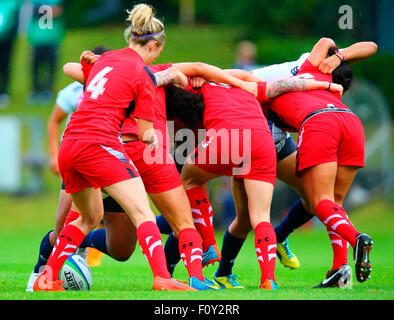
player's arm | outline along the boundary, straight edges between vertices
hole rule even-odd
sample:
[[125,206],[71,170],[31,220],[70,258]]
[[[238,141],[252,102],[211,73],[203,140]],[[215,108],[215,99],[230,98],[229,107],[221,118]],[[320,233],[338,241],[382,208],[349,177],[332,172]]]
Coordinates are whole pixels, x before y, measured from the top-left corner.
[[319,70],[324,73],[330,73],[334,70],[340,65],[342,61],[346,60],[351,64],[359,62],[368,58],[375,54],[377,51],[378,47],[375,42],[368,41],[370,42],[365,41],[363,42],[358,42],[344,49],[340,50],[335,54],[322,60],[319,66]]
[[332,39],[328,38],[321,38],[314,46],[311,52],[308,57],[308,59],[313,66],[319,66],[320,64],[327,56],[329,49],[336,46],[335,42]]
[[229,73],[233,76],[244,81],[253,82],[258,82],[262,80],[251,72],[245,71],[246,70],[236,69],[226,69],[225,71]]
[[77,81],[81,83],[82,85],[85,82],[83,73],[82,69],[82,65],[80,63],[68,62],[70,63],[66,63],[63,67],[63,70],[64,74]]
[[244,90],[255,95],[257,94],[257,87],[253,83],[249,83],[238,78],[234,76],[228,72],[215,66],[204,63],[196,62],[198,63],[180,63],[174,64],[175,69],[176,68],[188,77],[201,77],[206,79],[209,81],[213,81],[227,84]]
[[68,114],[62,110],[58,104],[56,104],[51,114],[47,125],[48,141],[50,160],[50,168],[53,173],[59,174],[59,171],[57,159],[58,155],[59,133],[59,128],[62,121],[66,118]]
[[332,92],[338,92],[342,93],[343,89],[341,85],[325,81],[317,81],[313,79],[306,79],[291,78],[272,82],[258,82],[258,93],[257,97],[260,103],[264,103],[277,97],[284,93],[293,92],[299,92],[311,90],[328,90]]
[[187,87],[189,83],[187,78],[186,75],[176,68],[172,67],[166,69],[165,70],[154,73],[156,80],[157,86],[160,87],[168,85],[174,85],[183,88]]
[[[63,67],[63,71],[66,75],[75,80],[83,84],[85,83],[85,79],[82,64],[80,63],[68,62],[70,63],[66,63]],[[85,62],[86,64],[85,68],[88,65],[93,65],[97,61],[100,56],[95,54],[88,50],[81,53],[80,60]],[[87,67],[85,72],[89,72],[90,70],[86,70],[88,69]]]
[[157,138],[155,134],[153,123],[155,116],[155,103],[157,87],[156,89],[155,84],[152,80],[151,76],[145,69],[141,69],[141,73],[134,75],[136,76],[136,80],[133,85],[135,93],[135,108],[133,116],[136,120],[138,128],[138,136],[139,140],[145,143],[150,145],[154,148],[157,148],[158,144]]

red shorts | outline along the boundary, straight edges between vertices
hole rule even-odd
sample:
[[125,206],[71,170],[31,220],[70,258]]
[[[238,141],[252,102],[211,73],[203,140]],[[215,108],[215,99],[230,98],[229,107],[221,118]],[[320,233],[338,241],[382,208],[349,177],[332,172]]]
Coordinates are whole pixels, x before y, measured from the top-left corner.
[[269,130],[240,129],[222,129],[215,132],[207,131],[206,138],[194,151],[191,156],[193,163],[203,170],[221,175],[232,176],[236,178],[243,178],[267,182],[275,185],[276,175],[276,154],[274,142],[271,134]]
[[65,185],[65,189],[67,193],[76,193],[88,187],[92,187],[96,188],[108,186],[118,182],[140,176],[128,156],[126,155],[122,144],[107,145],[103,145],[86,141],[76,140],[63,140],[61,144],[58,157],[59,169]]
[[296,174],[299,175],[301,171],[308,168],[319,164],[337,161],[338,165],[364,167],[365,141],[363,126],[359,118],[355,115],[351,113],[328,112],[316,115],[307,120],[301,127],[298,133],[296,169]]
[[124,144],[125,151],[132,160],[139,173],[144,184],[145,188],[148,193],[159,193],[171,190],[182,185],[182,182],[174,161],[167,149],[160,148],[153,150],[140,141],[132,141]]

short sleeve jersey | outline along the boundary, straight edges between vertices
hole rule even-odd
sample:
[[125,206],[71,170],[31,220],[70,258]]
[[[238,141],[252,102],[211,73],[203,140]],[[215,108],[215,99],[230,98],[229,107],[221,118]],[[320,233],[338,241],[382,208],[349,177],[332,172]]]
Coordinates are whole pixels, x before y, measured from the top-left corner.
[[65,127],[66,127],[70,119],[72,114],[76,111],[81,102],[83,98],[84,90],[84,86],[78,82],[73,82],[67,86],[63,89],[59,91],[56,99],[56,103],[64,113],[68,114],[68,115]]
[[[154,112],[153,125],[154,129],[160,132],[163,138],[164,147],[169,147],[169,137],[167,127],[166,105],[165,102],[165,92],[164,87],[158,87],[154,107]],[[133,134],[138,135],[138,129],[137,124],[134,118],[135,117],[134,113],[131,113],[131,116],[126,120],[122,126],[122,134]],[[167,64],[155,65],[151,65],[148,67],[152,74],[158,72],[163,71],[173,66],[171,62]]]
[[[299,128],[304,119],[311,113],[319,109],[334,108],[349,109],[341,101],[341,97],[339,93],[332,93],[326,90],[309,90],[311,91],[286,93],[272,100],[268,105],[268,117],[272,119],[274,123],[284,129],[291,131],[298,131]],[[305,78],[318,80],[332,82],[332,74],[325,74],[319,71],[318,66],[313,66],[311,62],[307,59],[302,65],[297,74],[296,78]]]
[[75,139],[86,140],[103,143],[113,143],[119,140],[120,129],[128,110],[134,109],[134,116],[153,121],[154,117],[154,105],[156,94],[155,80],[154,77],[146,66],[138,53],[127,47],[123,49],[107,52],[98,59],[92,68],[87,78],[85,91],[83,99],[77,111],[73,113],[64,134],[64,139]]
[[67,86],[63,89],[59,91],[56,99],[56,103],[62,110],[64,112],[68,114],[70,119],[72,113],[76,111],[83,98],[84,89],[83,85],[78,82],[73,82]]

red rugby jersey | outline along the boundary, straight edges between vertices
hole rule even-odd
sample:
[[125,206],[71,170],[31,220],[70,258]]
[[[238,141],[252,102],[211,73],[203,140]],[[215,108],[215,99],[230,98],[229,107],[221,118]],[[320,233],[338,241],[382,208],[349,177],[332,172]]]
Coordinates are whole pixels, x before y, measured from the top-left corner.
[[[164,87],[158,87],[154,107],[154,113],[153,126],[155,131],[159,131],[163,138],[163,144],[164,148],[170,148],[170,140],[167,128],[166,106],[165,101],[165,92]],[[138,129],[137,124],[134,118],[134,113],[131,113],[131,117],[125,120],[122,126],[122,133],[127,134],[133,134],[138,135]],[[172,67],[172,63],[167,63],[169,64],[153,65],[148,66],[149,70],[153,73],[160,72]]]
[[251,94],[241,89],[222,84],[214,83],[205,83],[201,89],[201,92],[204,98],[205,107],[204,114],[204,126],[207,130],[212,128],[217,130],[221,128],[232,129],[265,129],[269,131],[266,119],[262,111],[259,101]]
[[73,113],[64,134],[63,139],[76,139],[93,141],[103,143],[112,143],[118,140],[121,125],[125,118],[127,109],[134,108],[134,116],[148,120],[153,121],[154,117],[154,105],[156,93],[155,81],[154,77],[143,61],[140,55],[129,47],[121,49],[107,52],[102,55],[92,67],[85,84],[85,93],[82,101],[77,111]]
[[[309,90],[311,91],[286,93],[272,100],[269,104],[264,106],[265,111],[269,118],[273,120],[277,126],[287,130],[296,132],[307,115],[314,111],[329,108],[350,109],[342,103],[340,93],[333,93],[326,90]],[[297,74],[294,78],[307,78],[322,81],[327,81],[332,82],[332,74],[325,74],[319,71],[318,66],[313,66],[311,62],[307,59],[301,66]]]

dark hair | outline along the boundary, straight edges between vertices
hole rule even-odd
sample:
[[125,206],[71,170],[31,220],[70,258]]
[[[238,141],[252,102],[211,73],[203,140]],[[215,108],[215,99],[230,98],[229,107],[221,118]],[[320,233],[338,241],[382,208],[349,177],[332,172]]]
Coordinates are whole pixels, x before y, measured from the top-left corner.
[[166,109],[167,119],[172,119],[176,118],[185,123],[188,128],[194,128],[198,123],[203,121],[203,115],[205,106],[202,95],[191,92],[180,88],[175,86],[169,86],[165,88],[166,104]]
[[[345,93],[350,87],[352,82],[353,76],[352,70],[348,62],[346,61],[342,61],[340,65],[332,72],[332,76],[333,82],[342,85]],[[338,48],[336,47],[330,47],[328,51],[328,56],[331,56],[338,52]],[[340,58],[340,55],[338,55],[338,58]]]
[[101,55],[108,51],[110,51],[110,49],[104,46],[99,45],[92,49],[92,52],[97,55]]

